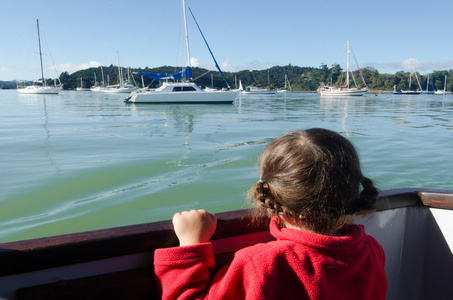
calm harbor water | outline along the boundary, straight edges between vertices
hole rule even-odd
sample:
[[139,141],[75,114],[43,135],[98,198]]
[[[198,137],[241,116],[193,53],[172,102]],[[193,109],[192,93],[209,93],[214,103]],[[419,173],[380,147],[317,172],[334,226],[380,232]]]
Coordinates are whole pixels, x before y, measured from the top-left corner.
[[234,105],[137,105],[123,103],[125,95],[103,94],[88,92],[64,91],[57,95],[19,95],[16,91],[0,90],[0,242],[4,242],[60,234],[168,219],[177,211],[203,207],[212,213],[244,208],[244,193],[259,178],[256,166],[257,156],[269,141],[287,131],[317,127],[323,127],[337,131],[350,139],[358,149],[365,175],[373,179],[380,189],[411,187],[453,189],[453,96],[373,94],[355,98],[323,98],[313,93],[294,93],[270,95],[242,95]]

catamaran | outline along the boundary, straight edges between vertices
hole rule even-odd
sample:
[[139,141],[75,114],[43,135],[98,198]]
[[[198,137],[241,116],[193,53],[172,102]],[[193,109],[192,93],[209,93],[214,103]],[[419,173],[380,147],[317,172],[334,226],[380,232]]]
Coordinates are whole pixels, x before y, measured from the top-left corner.
[[38,82],[42,85],[35,85],[35,84],[28,86],[19,86],[17,87],[17,91],[22,94],[58,94],[62,86],[58,85],[57,85],[55,81],[53,86],[48,86],[46,82],[46,80],[44,76],[42,56],[41,45],[39,26],[39,20],[37,20],[37,30],[38,38],[39,52],[40,60],[41,74],[41,78],[39,81],[35,81],[32,83]]
[[353,77],[354,81],[356,87],[350,87],[349,80],[349,59],[350,51],[349,39],[347,42],[347,57],[346,80],[346,85],[326,85],[322,83],[318,90],[321,96],[363,96],[368,90],[365,80],[356,61],[357,66],[361,77],[364,83],[365,87],[363,88],[359,88]]
[[[172,74],[149,73],[143,72],[137,72],[138,75],[146,76],[157,81],[164,81],[162,85],[156,89],[143,89],[132,92],[130,96],[125,99],[125,103],[233,103],[239,93],[239,90],[232,90],[216,61],[204,36],[190,8],[188,8],[210,52],[215,64],[221,75],[227,84],[228,90],[202,89],[192,81],[192,73],[188,35],[185,0],[182,1],[185,31],[186,47],[188,60],[185,69],[179,72]],[[176,82],[168,82],[168,80],[173,80]]]

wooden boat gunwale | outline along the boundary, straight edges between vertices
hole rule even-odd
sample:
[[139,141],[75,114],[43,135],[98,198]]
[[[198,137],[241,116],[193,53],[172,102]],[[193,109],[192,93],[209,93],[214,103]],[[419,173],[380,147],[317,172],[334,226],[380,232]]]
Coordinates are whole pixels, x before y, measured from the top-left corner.
[[[148,280],[152,280],[152,252],[158,248],[177,246],[178,242],[173,230],[171,220],[163,221],[76,233],[0,244],[0,283],[2,279],[24,274],[31,274],[45,270],[77,265],[81,268],[85,268],[98,261],[104,261],[104,265],[118,258],[135,259],[140,260],[134,276]],[[243,236],[247,243],[254,244],[254,237],[258,241],[265,239],[268,232],[267,224],[251,224],[251,209],[245,209],[236,211],[217,213],[218,221],[217,229],[212,239],[217,263],[222,266],[231,259],[235,250],[231,247],[229,239],[235,239],[239,236]],[[435,208],[453,210],[453,191],[409,188],[382,191],[379,196],[376,207],[377,212],[415,207],[420,209]],[[110,273],[100,273],[101,277],[109,278]],[[155,293],[155,287],[151,287],[151,293]],[[148,274],[146,278],[143,274]],[[33,297],[23,299],[33,299]]]
[[[159,248],[176,246],[178,242],[170,220],[156,222],[76,233],[5,243],[0,243],[0,276],[33,271],[46,268],[78,263],[87,261],[151,251]],[[453,197],[450,191],[444,190],[414,189],[396,189],[381,192],[376,205],[376,212],[387,210],[406,207],[428,207],[453,209]],[[216,214],[219,221],[218,227],[213,239],[225,238],[242,234],[247,234],[267,230],[265,226],[261,227],[249,225],[250,221],[250,209],[226,212]],[[443,196],[442,200],[431,201],[434,195],[436,199]]]

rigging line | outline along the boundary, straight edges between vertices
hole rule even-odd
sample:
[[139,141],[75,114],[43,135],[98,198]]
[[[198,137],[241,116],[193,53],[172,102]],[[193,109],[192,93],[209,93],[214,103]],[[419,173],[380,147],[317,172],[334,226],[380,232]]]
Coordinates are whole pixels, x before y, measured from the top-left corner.
[[192,80],[194,81],[198,79],[211,72],[209,69],[207,72],[206,72],[194,79]]
[[[352,53],[358,69],[360,75],[367,90],[369,90],[368,86],[367,85],[363,75],[360,68],[357,60],[353,50],[351,46],[350,45],[350,49]],[[374,94],[375,96],[379,96],[375,93]]]
[[230,86],[227,81],[218,64],[207,42],[205,38],[203,33],[202,32],[200,27],[197,22],[191,9],[188,7],[189,10],[200,32],[203,38],[213,59],[216,66],[225,82],[226,82],[228,89],[230,89]]
[[415,70],[414,66],[413,66],[411,62],[411,65],[412,67],[416,78],[419,86],[419,89],[422,90],[420,82],[416,71]]
[[354,52],[351,46],[350,49],[352,53],[358,69],[360,75],[366,88],[368,89],[367,85],[362,73],[357,60]]
[[44,40],[46,45],[47,50],[49,54],[49,56],[51,60],[56,76],[56,80],[57,78],[60,85],[61,83],[61,82],[58,75],[58,71],[57,70],[51,54],[50,49],[48,46],[47,41],[44,35],[42,34]]
[[357,89],[358,87],[358,86],[356,82],[355,77],[352,71],[350,71],[352,77],[355,85],[356,87]]
[[132,80],[135,86],[138,86],[133,75],[132,73],[131,75],[130,68],[128,68],[128,77],[132,78]]

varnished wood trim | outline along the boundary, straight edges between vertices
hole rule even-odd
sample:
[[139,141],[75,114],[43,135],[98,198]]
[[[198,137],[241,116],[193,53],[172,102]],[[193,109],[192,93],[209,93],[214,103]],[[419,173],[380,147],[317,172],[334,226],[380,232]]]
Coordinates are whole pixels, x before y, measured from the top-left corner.
[[446,209],[453,210],[453,193],[451,192],[428,191],[427,191],[422,191],[418,193],[425,206],[429,207]]

